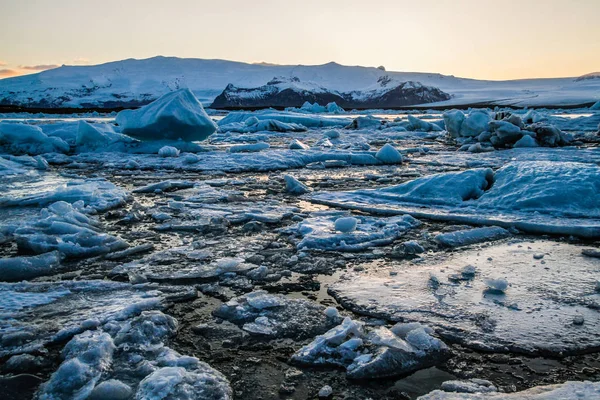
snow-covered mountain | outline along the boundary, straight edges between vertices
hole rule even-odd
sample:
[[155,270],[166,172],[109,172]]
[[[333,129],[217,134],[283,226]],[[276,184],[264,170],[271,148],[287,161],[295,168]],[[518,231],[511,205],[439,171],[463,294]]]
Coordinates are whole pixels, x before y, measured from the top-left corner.
[[298,78],[276,77],[265,85],[255,88],[239,88],[231,84],[213,101],[211,108],[253,108],[276,107],[301,107],[305,102],[316,103],[324,105],[334,102],[344,108],[391,108],[449,100],[452,96],[438,89],[412,81],[404,82],[396,81],[386,75],[379,78],[376,85],[365,89],[346,92],[331,90],[312,82],[303,82]]
[[129,59],[92,66],[65,66],[36,74],[0,80],[0,105],[12,105],[36,108],[94,107],[98,108],[128,107],[144,104],[170,91],[184,87],[190,88],[204,104],[209,104],[230,84],[239,88],[257,88],[266,84],[275,76],[297,78],[302,82],[311,82],[330,91],[367,93],[383,75],[400,82],[419,82],[424,85],[434,87],[452,95],[452,99],[432,104],[444,106],[484,103],[488,104],[541,106],[546,105],[570,105],[590,103],[600,100],[600,79],[586,79],[568,78],[501,81],[484,81],[447,76],[433,73],[415,73],[386,71],[382,68],[347,66],[331,63],[317,66],[252,64],[220,60],[186,59],[170,57],[156,57],[142,60]]

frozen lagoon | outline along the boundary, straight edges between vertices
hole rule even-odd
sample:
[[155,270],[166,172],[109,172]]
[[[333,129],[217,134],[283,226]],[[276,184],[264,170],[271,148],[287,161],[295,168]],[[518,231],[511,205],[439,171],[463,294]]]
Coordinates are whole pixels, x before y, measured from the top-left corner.
[[[504,393],[567,380],[598,380],[599,259],[582,255],[582,249],[598,249],[597,237],[579,234],[578,229],[546,236],[503,223],[509,235],[485,236],[450,249],[436,240],[436,236],[476,228],[477,221],[383,215],[382,210],[353,209],[345,203],[323,205],[318,196],[391,187],[428,176],[488,168],[495,173],[510,163],[545,161],[544,171],[552,171],[570,161],[589,173],[583,181],[591,187],[546,209],[551,217],[573,228],[564,208],[576,204],[578,217],[597,224],[597,186],[593,178],[599,162],[598,111],[572,110],[558,116],[555,111],[536,110],[536,117],[574,136],[570,146],[504,149],[478,153],[456,151],[463,145],[439,130],[412,130],[405,115],[363,117],[352,130],[344,127],[359,115],[303,115],[304,120],[342,119],[337,126],[309,127],[300,132],[260,130],[243,134],[221,130],[199,143],[171,141],[119,142],[118,136],[108,138],[111,147],[77,145],[78,125],[75,121],[31,121],[49,137],[58,137],[70,146],[69,152],[25,156],[14,143],[3,151],[0,169],[3,185],[0,203],[0,252],[8,266],[33,256],[22,239],[43,250],[78,249],[48,263],[30,258],[40,275],[22,283],[5,283],[2,310],[2,384],[12,393],[24,377],[35,376],[32,391],[46,381],[39,393],[55,393],[61,365],[75,363],[71,349],[92,341],[110,347],[149,345],[139,336],[119,336],[118,332],[149,317],[171,326],[159,313],[176,319],[178,329],[168,328],[157,350],[127,359],[114,353],[87,365],[94,372],[78,390],[123,389],[130,397],[143,395],[158,379],[171,379],[173,394],[215,387],[220,398],[303,398],[315,396],[324,385],[330,385],[336,397],[399,398],[404,391],[411,399],[443,387],[443,381],[487,378]],[[344,316],[365,324],[365,334],[351,339],[360,361],[385,349],[403,347],[404,336],[389,336],[383,346],[370,332],[384,332],[398,322],[420,322],[449,347],[446,357],[424,362],[422,370],[402,369],[380,381],[347,381],[346,371],[291,363],[292,356],[341,322]],[[402,164],[385,164],[376,154],[387,143],[402,153]],[[311,191],[304,195],[286,192],[285,174],[293,176]],[[268,142],[269,147],[256,152],[228,153],[230,146]],[[70,210],[59,219],[47,208],[59,200],[72,204],[80,215]],[[353,232],[336,232],[335,220],[352,215],[358,222]],[[177,157],[160,157],[158,151],[166,145],[180,149]],[[442,123],[440,113],[418,113],[422,121]],[[543,213],[548,197],[537,195],[536,219]],[[223,308],[241,307],[242,319],[230,318]],[[497,279],[506,279],[507,287],[503,293],[492,292]],[[200,373],[211,376],[204,387],[191,384]],[[287,124],[301,122],[294,113],[279,113]],[[120,244],[102,251],[85,252],[99,243]],[[249,307],[244,295],[267,292]],[[496,218],[499,209],[486,208],[482,216]],[[290,150],[291,141],[300,140],[307,148]],[[462,275],[467,265],[473,265],[475,274]],[[96,368],[111,359],[113,367]],[[100,133],[93,140],[108,139]]]

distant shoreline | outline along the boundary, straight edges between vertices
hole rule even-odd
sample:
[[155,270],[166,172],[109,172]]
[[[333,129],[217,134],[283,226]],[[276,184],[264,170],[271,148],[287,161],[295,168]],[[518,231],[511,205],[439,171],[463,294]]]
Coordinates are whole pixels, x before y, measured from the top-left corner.
[[[562,105],[545,105],[521,107],[514,105],[502,105],[484,102],[485,103],[476,103],[457,105],[447,105],[437,106],[431,105],[392,107],[386,107],[385,110],[443,110],[458,109],[463,110],[471,108],[496,108],[494,107],[517,109],[567,109],[588,108],[596,103],[588,102],[580,104]],[[94,112],[103,113],[119,112],[125,109],[135,109],[140,107],[114,107],[110,108],[92,107],[88,107],[76,108],[72,107],[62,108],[50,108],[30,107],[6,105],[0,105],[0,113],[29,113],[34,114],[38,113],[51,114],[73,114],[90,113]],[[268,108],[266,107],[227,107],[214,110],[221,111],[256,111]],[[373,108],[354,108],[358,111],[370,110]],[[278,110],[284,110],[284,107],[268,107]]]

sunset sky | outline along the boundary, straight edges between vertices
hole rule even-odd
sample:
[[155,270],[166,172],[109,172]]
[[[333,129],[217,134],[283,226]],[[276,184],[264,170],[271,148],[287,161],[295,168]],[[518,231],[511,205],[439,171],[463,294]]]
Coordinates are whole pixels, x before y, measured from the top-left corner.
[[576,76],[600,70],[600,0],[434,0],[430,1],[388,0],[361,1],[357,0],[252,1],[244,0],[103,0],[0,0],[0,78],[45,70],[62,64],[77,65],[95,64],[127,58],[145,58],[158,55],[286,64],[320,64],[332,61],[348,65],[385,66],[387,70],[433,72],[473,78],[501,80],[519,78]]

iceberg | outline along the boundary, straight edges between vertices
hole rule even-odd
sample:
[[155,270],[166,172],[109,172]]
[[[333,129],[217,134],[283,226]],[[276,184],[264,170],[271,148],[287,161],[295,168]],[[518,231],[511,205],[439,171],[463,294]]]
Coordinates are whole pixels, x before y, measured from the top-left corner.
[[164,95],[150,104],[136,110],[124,110],[118,113],[115,121],[121,128],[123,134],[142,140],[169,140],[200,141],[205,140],[216,131],[217,127],[215,123],[206,113],[202,105],[189,89],[181,89]]

